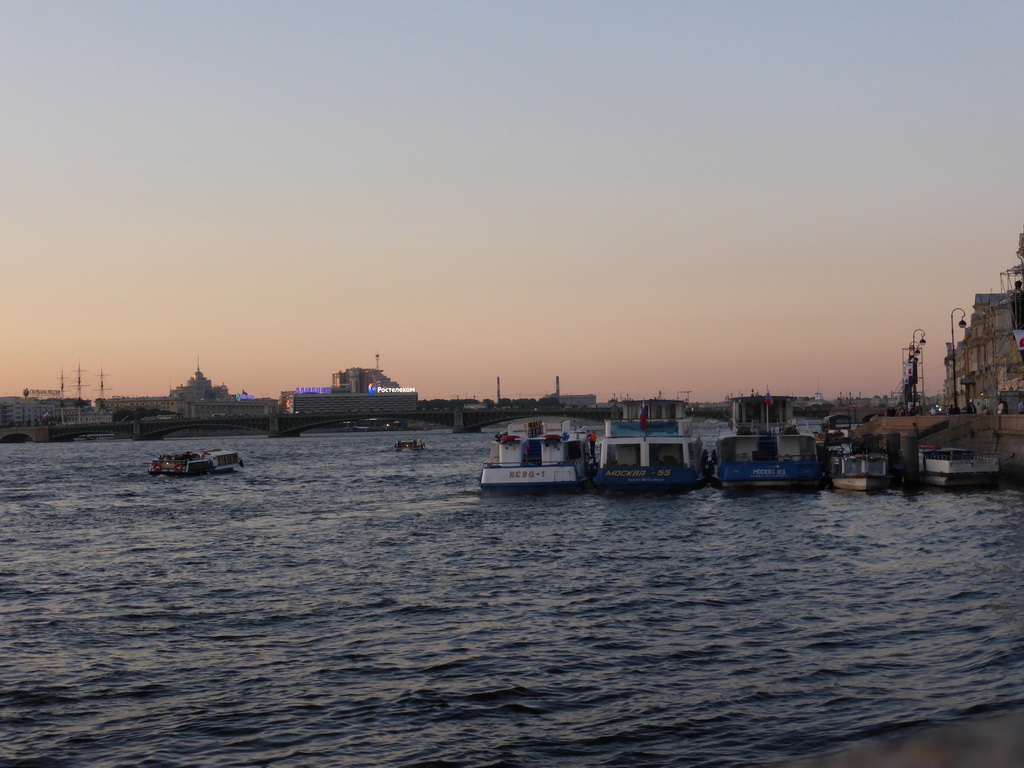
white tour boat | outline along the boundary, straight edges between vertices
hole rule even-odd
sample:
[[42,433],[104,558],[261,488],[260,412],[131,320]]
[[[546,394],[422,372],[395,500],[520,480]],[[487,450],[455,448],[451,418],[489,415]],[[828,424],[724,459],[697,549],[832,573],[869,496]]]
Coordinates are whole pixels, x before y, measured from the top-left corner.
[[611,491],[687,491],[706,482],[701,440],[691,434],[691,420],[686,418],[686,401],[654,400],[646,402],[626,401],[622,403],[623,419],[606,421],[599,462],[594,481],[599,489]]
[[837,454],[832,458],[831,479],[834,488],[844,490],[864,491],[869,492],[889,489],[891,481],[887,456],[883,453],[866,453],[850,454]]
[[574,429],[568,420],[537,420],[510,423],[505,432],[499,433],[491,444],[480,478],[481,489],[486,490],[531,492],[578,489],[588,482],[592,474],[593,462],[587,451],[587,435],[585,431]]
[[236,451],[217,449],[197,452],[188,451],[175,454],[165,454],[150,462],[149,475],[183,476],[193,476],[231,472],[237,467],[243,467],[244,463]]
[[920,446],[918,450],[920,482],[931,485],[950,487],[977,486],[991,486],[997,484],[1000,466],[998,457],[993,454],[978,454],[968,449],[933,446]]

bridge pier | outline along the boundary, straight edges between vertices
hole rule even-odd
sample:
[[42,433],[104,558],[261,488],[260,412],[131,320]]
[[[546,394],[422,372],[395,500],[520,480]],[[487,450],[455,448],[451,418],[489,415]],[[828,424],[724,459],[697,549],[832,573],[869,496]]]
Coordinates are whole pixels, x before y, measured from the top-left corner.
[[467,426],[465,423],[465,412],[461,409],[457,409],[453,415],[453,423],[452,430],[453,434],[470,433],[474,432],[478,433],[482,430],[480,426]]
[[48,428],[44,426],[35,426],[33,427],[13,427],[0,429],[0,443],[44,442],[49,442],[50,440]]

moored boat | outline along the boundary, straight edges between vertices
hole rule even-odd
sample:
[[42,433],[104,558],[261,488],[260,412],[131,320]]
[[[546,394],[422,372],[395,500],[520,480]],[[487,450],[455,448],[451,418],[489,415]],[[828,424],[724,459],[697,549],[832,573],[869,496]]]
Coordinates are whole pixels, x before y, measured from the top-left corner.
[[980,454],[968,449],[934,446],[919,446],[918,453],[920,482],[929,485],[948,487],[983,486],[993,486],[997,484],[1000,467],[999,458],[993,454]]
[[196,452],[188,451],[175,454],[165,454],[158,457],[150,463],[149,475],[184,476],[195,476],[231,472],[237,467],[242,467],[244,464],[237,451],[218,449]]
[[749,489],[764,488],[787,489],[820,489],[824,483],[824,474],[813,435],[800,433],[793,416],[793,398],[783,396],[775,397],[767,394],[732,398],[731,433],[719,438],[714,464],[713,480],[723,488]]
[[629,400],[622,403],[623,419],[606,421],[594,483],[600,489],[610,491],[660,491],[673,492],[690,490],[705,482],[704,457],[700,439],[691,433],[691,421],[686,416],[686,402],[671,400],[655,400],[643,403]]
[[832,460],[831,479],[833,487],[837,489],[871,492],[888,489],[891,481],[887,456],[882,453],[863,453],[853,454],[848,453],[835,455]]
[[409,450],[422,450],[426,448],[424,441],[417,439],[411,440],[400,440],[396,441],[394,448],[396,451]]
[[481,490],[532,492],[580,489],[592,476],[593,462],[587,451],[585,431],[574,429],[568,420],[537,420],[510,423],[504,433],[499,433],[491,444],[480,478]]
[[853,423],[851,417],[846,414],[830,414],[823,419],[820,431],[814,435],[817,442],[826,445],[838,445],[850,442],[857,425]]

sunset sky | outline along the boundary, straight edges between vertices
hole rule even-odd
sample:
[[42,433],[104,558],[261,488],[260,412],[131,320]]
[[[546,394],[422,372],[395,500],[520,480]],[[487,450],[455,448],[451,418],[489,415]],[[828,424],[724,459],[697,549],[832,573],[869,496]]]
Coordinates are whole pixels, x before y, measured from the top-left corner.
[[1024,217],[1024,2],[603,2],[599,0],[344,2],[0,0],[0,319],[0,396],[53,387],[80,366],[94,398],[102,369],[110,395],[164,395],[200,367],[215,383],[267,397],[300,386],[329,386],[331,371],[375,364],[423,397],[494,396],[496,375],[506,396],[545,394],[560,375],[562,392],[643,397],[687,391],[694,400],[717,400],[752,389],[780,394],[888,394],[900,383],[902,351],[919,327],[926,332],[925,388],[939,389],[952,308],[971,309],[975,294],[1000,290],[1000,273],[1013,266]]

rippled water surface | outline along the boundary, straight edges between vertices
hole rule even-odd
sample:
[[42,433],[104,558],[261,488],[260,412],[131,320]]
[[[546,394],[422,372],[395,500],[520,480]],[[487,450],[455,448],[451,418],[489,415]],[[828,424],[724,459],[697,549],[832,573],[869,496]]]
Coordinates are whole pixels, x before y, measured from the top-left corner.
[[[1019,488],[984,492],[728,494],[710,488],[674,497],[617,498],[594,494],[489,498],[478,493],[477,478],[489,436],[428,433],[424,452],[394,452],[394,434],[222,438],[149,444],[125,441],[0,446],[0,760],[3,766],[318,766],[353,765],[508,766],[760,766],[962,716],[1017,707],[1024,701],[1024,509]],[[144,472],[152,453],[169,448],[236,447],[247,465],[234,475],[192,479],[151,478]]]

